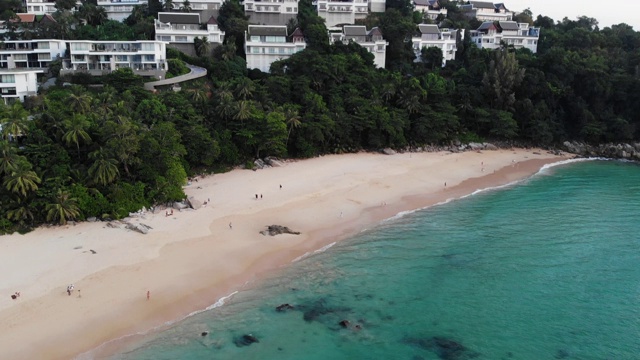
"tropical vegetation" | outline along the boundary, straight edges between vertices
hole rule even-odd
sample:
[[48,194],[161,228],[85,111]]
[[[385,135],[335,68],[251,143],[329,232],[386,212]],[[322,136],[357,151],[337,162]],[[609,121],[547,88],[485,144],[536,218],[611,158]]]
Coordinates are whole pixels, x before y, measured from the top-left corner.
[[[238,0],[225,1],[217,21],[226,32],[226,43],[211,50],[207,39],[197,39],[197,58],[170,50],[174,64],[187,63],[205,67],[209,77],[183,85],[179,93],[166,88],[154,93],[142,89],[143,79],[124,69],[97,80],[105,86],[54,86],[23,102],[0,106],[0,214],[0,232],[28,229],[45,222],[61,223],[93,217],[118,219],[142,207],[184,199],[183,186],[191,174],[223,170],[267,156],[304,158],[323,154],[406,147],[486,139],[552,146],[568,139],[595,143],[638,139],[640,135],[640,35],[625,23],[599,29],[596,19],[587,18],[554,20],[524,12],[518,19],[542,28],[537,55],[522,49],[480,50],[470,43],[468,34],[459,44],[456,60],[440,68],[441,52],[426,48],[417,62],[409,41],[422,17],[406,0],[387,1],[388,11],[370,16],[361,23],[380,27],[388,42],[386,70],[374,68],[372,55],[355,43],[329,45],[325,23],[315,13],[310,0],[301,0],[299,17],[289,24],[290,31],[299,26],[308,40],[308,49],[273,64],[269,74],[246,68],[242,43],[248,21]],[[123,25],[105,20],[90,7],[74,14],[62,9],[55,15],[60,38],[151,38],[153,33],[153,13],[162,10],[157,1],[151,0],[148,6],[136,9]],[[449,9],[448,26],[470,30],[478,21],[465,19],[450,2],[442,1]],[[87,24],[69,27],[81,15]],[[45,36],[40,29],[32,29],[30,37]],[[0,14],[11,16],[11,8],[0,8]]]

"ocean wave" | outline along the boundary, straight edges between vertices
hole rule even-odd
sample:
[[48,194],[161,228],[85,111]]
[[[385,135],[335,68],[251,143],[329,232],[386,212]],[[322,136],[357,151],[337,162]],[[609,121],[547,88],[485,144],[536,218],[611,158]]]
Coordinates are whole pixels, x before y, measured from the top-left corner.
[[204,312],[223,306],[225,302],[238,293],[238,291],[234,291],[228,295],[222,297],[213,304],[203,309],[194,311],[183,317],[165,322],[161,325],[156,326],[146,330],[121,336],[107,341],[95,348],[79,355],[74,358],[76,360],[90,360],[95,358],[95,353],[109,345],[114,343],[134,337],[147,335],[149,334],[165,328],[186,319]]
[[598,157],[592,157],[588,158],[581,158],[569,159],[556,162],[548,164],[546,164],[535,174],[533,176],[540,174],[548,174],[549,169],[559,166],[575,163],[589,161],[600,161],[613,160],[613,159]]
[[311,252],[307,252],[304,254],[296,258],[291,261],[293,263],[297,262],[307,257],[320,253],[327,251],[330,248],[336,244],[336,242],[331,243]]
[[414,213],[434,207],[447,204],[452,201],[464,199],[484,192],[498,190],[510,187],[525,182],[538,175],[544,174],[548,174],[550,169],[559,166],[578,162],[591,161],[614,160],[616,159],[612,159],[597,157],[593,157],[591,158],[580,158],[563,160],[542,166],[538,172],[528,177],[510,182],[506,184],[496,186],[492,186],[480,189],[477,189],[471,193],[461,196],[458,198],[449,198],[444,201],[439,202],[435,204],[412,210],[402,211],[393,216],[382,220],[380,223],[383,224],[397,220]]

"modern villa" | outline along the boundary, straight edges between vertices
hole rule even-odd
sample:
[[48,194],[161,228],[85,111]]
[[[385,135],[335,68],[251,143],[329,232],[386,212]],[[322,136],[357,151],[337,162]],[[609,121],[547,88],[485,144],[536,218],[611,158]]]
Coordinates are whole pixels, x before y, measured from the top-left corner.
[[471,18],[475,18],[480,21],[508,21],[513,19],[513,12],[508,10],[503,3],[496,3],[481,1],[469,1],[468,4],[460,5],[460,8],[466,17]]
[[64,61],[61,75],[82,72],[97,76],[104,75],[121,68],[131,68],[135,74],[143,76],[151,76],[157,78],[163,78],[168,68],[166,60],[166,43],[159,41],[99,41],[78,40],[69,42],[70,59]]
[[381,68],[385,67],[387,41],[383,39],[382,33],[377,26],[370,30],[366,30],[366,26],[354,25],[345,25],[340,32],[330,32],[330,40],[332,44],[338,41],[345,43],[354,42],[365,48],[374,55],[374,63],[376,67]]
[[195,55],[194,42],[196,37],[202,39],[206,37],[209,43],[213,45],[218,45],[222,44],[224,40],[225,32],[220,30],[217,21],[214,17],[209,18],[206,24],[202,24],[200,13],[171,13],[163,12],[158,14],[158,19],[155,20],[155,40],[169,43],[171,47],[175,48],[190,55]]
[[303,50],[307,47],[302,31],[298,28],[289,36],[287,33],[287,26],[249,25],[248,30],[245,34],[246,41],[245,46],[247,69],[258,69],[264,72],[269,72],[272,63],[289,57],[293,54]]
[[369,4],[368,0],[349,0],[345,1],[335,0],[317,0],[317,14],[325,20],[327,28],[332,28],[340,25],[355,24],[355,19],[365,19],[369,12]]
[[518,23],[514,21],[498,21],[496,22],[484,22],[477,30],[471,31],[471,35],[472,43],[480,48],[491,49],[496,49],[501,47],[503,43],[508,46],[512,46],[517,49],[522,48],[526,48],[535,53],[537,52],[537,46],[540,33],[540,28],[531,26],[527,23]]
[[440,29],[437,25],[429,24],[420,24],[418,27],[418,32],[412,39],[413,48],[416,55],[416,61],[420,61],[421,53],[423,48],[436,47],[442,49],[442,66],[446,66],[446,61],[455,60],[457,49],[457,37],[459,33],[462,39],[464,36],[464,31],[453,29],[444,28]]
[[299,0],[244,0],[244,10],[246,15],[250,17],[249,22],[253,24],[276,25],[280,25],[287,24],[289,20],[296,18],[298,11],[298,4]]

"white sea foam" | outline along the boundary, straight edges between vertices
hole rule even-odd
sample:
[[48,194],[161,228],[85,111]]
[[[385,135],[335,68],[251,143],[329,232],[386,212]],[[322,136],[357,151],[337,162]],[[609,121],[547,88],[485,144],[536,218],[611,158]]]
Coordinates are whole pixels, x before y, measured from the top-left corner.
[[136,336],[144,336],[169,326],[198,314],[223,306],[227,300],[239,292],[235,291],[230,294],[219,299],[213,304],[201,310],[194,311],[183,317],[174,320],[168,321],[160,325],[151,328],[147,330],[125,335],[119,337],[105,342],[90,351],[83,353],[74,358],[77,360],[90,360],[95,358],[95,353],[110,344]]
[[307,252],[304,254],[296,258],[291,261],[293,263],[297,262],[303,259],[313,255],[327,251],[330,248],[336,244],[336,242],[333,242],[321,248],[311,252]]
[[588,158],[579,158],[564,160],[548,164],[543,165],[541,168],[534,176],[540,174],[547,174],[549,171],[549,169],[559,166],[573,163],[589,161],[596,161],[611,160],[611,159],[599,157],[592,157]]

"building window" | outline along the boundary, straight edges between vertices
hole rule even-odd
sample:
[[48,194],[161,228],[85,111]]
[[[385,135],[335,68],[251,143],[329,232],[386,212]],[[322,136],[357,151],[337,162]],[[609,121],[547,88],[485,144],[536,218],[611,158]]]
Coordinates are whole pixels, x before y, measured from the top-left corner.
[[145,55],[144,57],[144,61],[151,62],[155,61],[155,55]]
[[127,62],[128,60],[128,56],[126,55],[116,55],[116,61],[121,62]]
[[0,78],[0,82],[3,83],[15,83],[15,75],[2,75]]
[[89,48],[89,44],[87,43],[72,43],[71,46],[71,50],[88,50]]
[[73,61],[85,61],[85,56],[83,55],[74,55],[73,57]]
[[276,50],[275,52],[276,49],[272,47],[269,47],[268,50],[270,54],[275,54]]
[[187,42],[187,37],[185,36],[176,36],[176,42]]
[[15,54],[13,55],[14,61],[27,60],[27,55],[25,54]]

